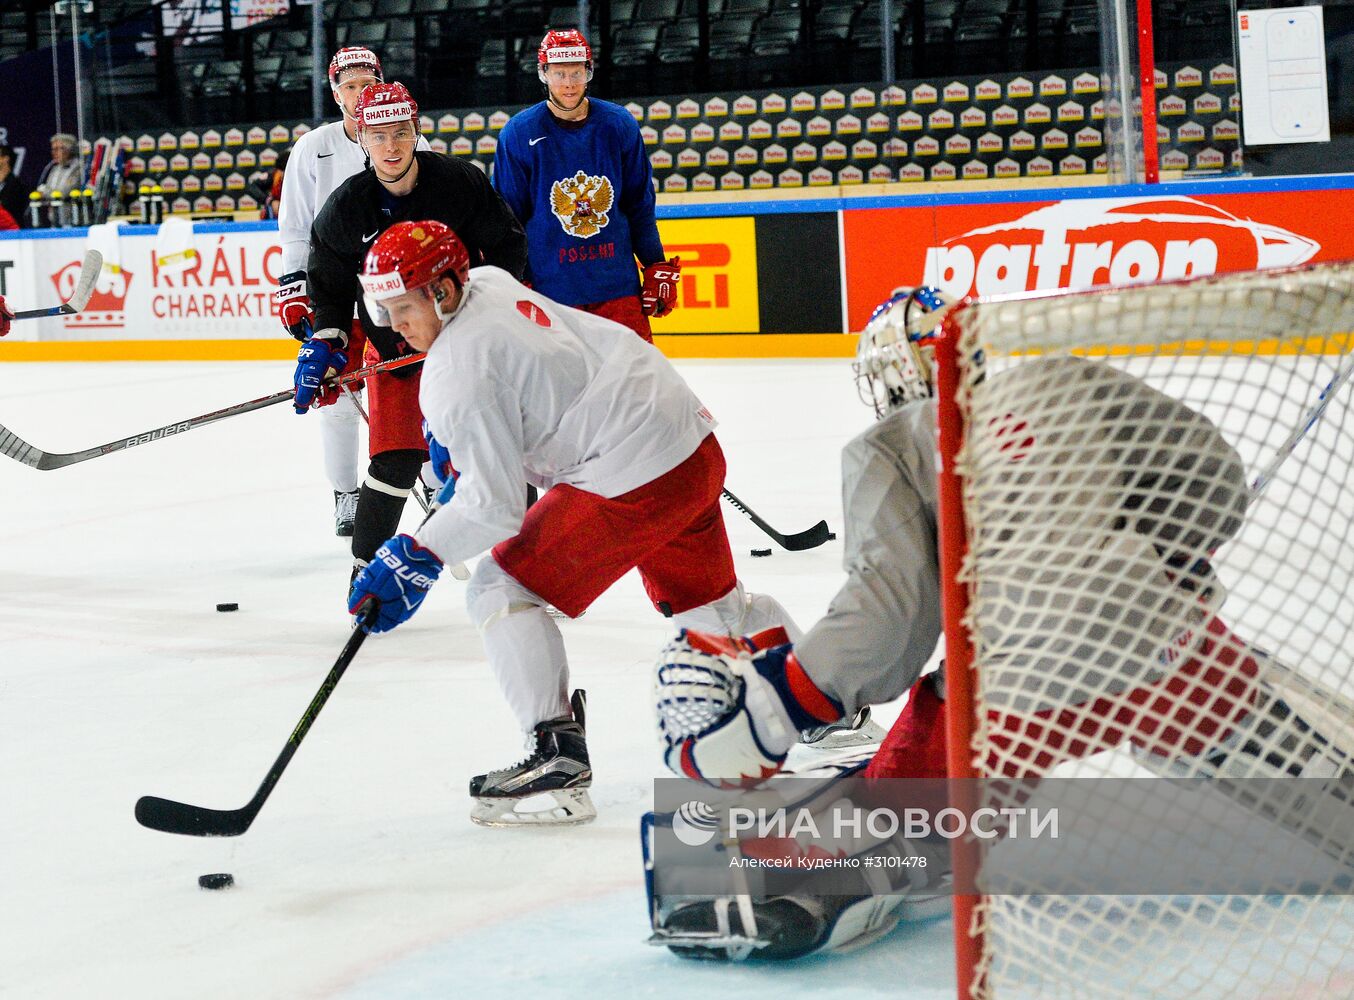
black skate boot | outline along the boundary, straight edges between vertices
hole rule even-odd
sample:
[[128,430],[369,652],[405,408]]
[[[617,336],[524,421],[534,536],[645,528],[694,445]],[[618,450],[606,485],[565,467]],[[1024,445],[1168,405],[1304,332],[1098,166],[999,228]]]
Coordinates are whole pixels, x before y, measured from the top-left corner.
[[355,520],[358,498],[358,491],[344,492],[334,491],[334,502],[335,534],[339,537],[352,537],[355,529]]
[[[585,823],[595,818],[596,812],[587,791],[592,777],[585,735],[585,692],[576,690],[571,700],[572,716],[539,723],[534,731],[535,749],[526,759],[510,767],[471,778],[469,790],[474,803],[471,820],[483,826],[570,825]],[[542,796],[541,808],[518,809],[525,801]]]

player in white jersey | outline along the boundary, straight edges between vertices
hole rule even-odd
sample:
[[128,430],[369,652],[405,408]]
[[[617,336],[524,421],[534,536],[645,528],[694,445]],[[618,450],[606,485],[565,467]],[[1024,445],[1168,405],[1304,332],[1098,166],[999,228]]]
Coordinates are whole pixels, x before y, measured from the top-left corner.
[[[435,469],[446,479],[437,508],[414,534],[392,537],[354,581],[349,610],[358,615],[375,599],[381,611],[373,631],[392,629],[413,614],[442,567],[487,551],[467,587],[467,603],[503,692],[523,729],[533,735],[533,753],[519,765],[475,777],[471,783],[472,819],[489,825],[584,821],[596,815],[585,791],[591,782],[580,691],[570,704],[564,641],[547,605],[575,618],[629,569],[638,568],[653,605],[677,625],[734,633],[774,626],[795,629],[784,609],[771,597],[746,593],[736,576],[719,503],[725,468],[711,416],[662,354],[619,323],[554,303],[494,266],[469,269],[468,251],[449,226],[429,221],[398,223],[377,238],[360,277],[369,308],[379,307],[412,348],[428,351],[420,392]],[[549,792],[556,807],[535,813],[516,810],[525,798]],[[528,512],[520,485],[524,478],[543,492]]]
[[[312,224],[331,193],[344,181],[366,169],[367,157],[356,137],[354,106],[365,87],[384,80],[378,55],[363,47],[340,48],[331,60],[328,75],[332,96],[342,113],[342,119],[322,125],[302,136],[292,148],[284,177],[278,218],[282,275],[274,295],[282,325],[292,337],[303,343],[312,332],[314,316],[307,288],[307,268]],[[334,492],[336,534],[350,538],[353,533],[359,489],[359,445],[362,418],[357,406],[346,400],[338,406],[339,393],[324,393],[317,397],[326,473]],[[359,325],[354,320],[355,343],[350,342],[349,371],[361,367],[363,339]],[[420,135],[418,149],[430,148]]]

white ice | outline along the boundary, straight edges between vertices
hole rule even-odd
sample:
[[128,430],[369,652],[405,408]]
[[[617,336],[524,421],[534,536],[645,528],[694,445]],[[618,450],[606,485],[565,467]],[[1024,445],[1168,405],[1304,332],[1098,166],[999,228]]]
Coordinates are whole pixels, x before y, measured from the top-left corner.
[[[463,610],[463,585],[444,578],[409,625],[366,643],[251,830],[238,840],[198,840],[144,830],[132,819],[135,799],[149,793],[225,809],[248,801],[348,636],[346,544],[334,537],[315,424],[282,405],[63,470],[40,472],[0,458],[5,574],[0,586],[0,803],[0,995],[22,998],[473,997],[555,991],[568,995],[684,997],[729,989],[749,998],[822,995],[952,997],[948,919],[907,927],[866,952],[766,970],[690,964],[649,946],[637,826],[661,767],[651,729],[650,666],[668,631],[633,576],[622,580],[579,621],[563,625],[575,683],[588,689],[598,821],[581,829],[486,831],[468,821],[467,778],[522,757],[522,745]],[[856,397],[848,362],[686,362],[678,366],[720,420],[730,488],[782,531],[802,530],[823,516],[841,534],[838,449],[872,418]],[[290,383],[288,364],[161,364],[13,364],[0,367],[0,422],[45,451],[73,451],[271,392]],[[740,572],[750,587],[774,593],[805,626],[817,619],[840,581],[841,543],[753,560],[748,549],[772,544],[731,507],[725,513]],[[233,890],[205,892],[195,880],[202,872],[233,872]],[[216,602],[239,602],[238,613],[216,613]]]
[[[0,598],[0,997],[325,998],[489,997],[547,992],[598,997],[723,995],[803,1000],[830,995],[930,1000],[955,996],[949,919],[907,925],[863,952],[772,967],[698,965],[649,946],[637,826],[661,769],[651,728],[650,667],[668,631],[630,576],[563,630],[577,684],[587,689],[598,821],[573,830],[484,830],[468,821],[467,778],[520,758],[523,747],[462,607],[462,585],[444,578],[412,623],[366,644],[249,833],[235,840],[185,839],[143,829],[132,819],[135,799],[149,793],[224,809],[248,801],[348,636],[346,543],[334,537],[314,420],[279,406],[70,468],[41,473],[0,458],[4,572]],[[782,530],[801,530],[823,517],[841,534],[839,448],[869,422],[844,361],[679,362],[680,369],[720,420],[731,489]],[[0,365],[0,423],[46,451],[73,451],[278,390],[291,380],[286,363],[182,364]],[[774,593],[806,627],[819,617],[841,580],[841,543],[753,560],[747,550],[771,544],[742,514],[725,509],[740,574],[751,588]],[[1354,977],[1314,984],[1295,974],[1289,996],[1354,996]],[[198,874],[231,871],[237,885],[224,893],[198,889]],[[1322,925],[1320,908],[1305,914],[1301,928]],[[1344,416],[1324,422],[1344,441]],[[216,613],[217,602],[239,602],[238,613]],[[1285,945],[1257,939],[1255,955]]]

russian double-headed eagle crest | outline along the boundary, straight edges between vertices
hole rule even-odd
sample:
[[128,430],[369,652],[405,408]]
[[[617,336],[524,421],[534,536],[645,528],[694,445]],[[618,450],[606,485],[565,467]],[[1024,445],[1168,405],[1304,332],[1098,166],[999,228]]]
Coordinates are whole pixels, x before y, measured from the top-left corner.
[[608,213],[613,205],[614,197],[612,185],[608,178],[589,175],[580,170],[574,175],[555,182],[551,190],[552,210],[566,232],[581,239],[589,238],[600,232],[609,222]]

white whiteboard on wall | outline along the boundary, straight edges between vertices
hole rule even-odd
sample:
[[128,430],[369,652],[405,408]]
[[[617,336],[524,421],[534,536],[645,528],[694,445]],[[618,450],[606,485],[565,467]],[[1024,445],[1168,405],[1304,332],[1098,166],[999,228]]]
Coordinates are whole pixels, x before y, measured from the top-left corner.
[[1244,144],[1251,145],[1330,141],[1323,11],[1320,5],[1238,11],[1238,52]]

